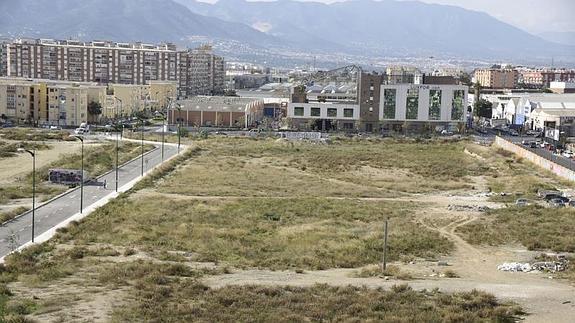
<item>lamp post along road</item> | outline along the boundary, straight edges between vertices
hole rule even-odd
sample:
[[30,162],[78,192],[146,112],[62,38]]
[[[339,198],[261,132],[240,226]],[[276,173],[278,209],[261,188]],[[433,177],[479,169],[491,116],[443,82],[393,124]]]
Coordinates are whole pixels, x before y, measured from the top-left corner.
[[[119,120],[118,110],[116,107],[116,155],[115,176],[115,191],[118,192],[119,180],[119,170],[118,172],[119,164],[119,131],[120,129],[118,120]],[[115,97],[116,100],[120,102],[120,106],[123,104],[121,99]],[[121,110],[123,109],[120,107],[120,111]]]
[[176,102],[178,113],[178,150],[178,155],[180,151],[181,141],[181,106],[180,104]]
[[33,182],[32,184],[33,192],[32,200],[33,204],[32,209],[32,225],[31,223],[32,236],[31,240],[33,244],[34,243],[35,233],[35,207],[36,185],[36,151],[34,150],[29,150],[21,148],[17,150],[20,152],[26,152],[30,154],[32,156],[33,160]]
[[80,193],[80,213],[84,212],[83,211],[83,199],[84,193],[83,195],[84,185],[84,141],[83,137],[79,136],[73,136],[75,137],[81,141],[81,174]]
[[141,176],[144,176],[144,121],[145,120],[141,119]]

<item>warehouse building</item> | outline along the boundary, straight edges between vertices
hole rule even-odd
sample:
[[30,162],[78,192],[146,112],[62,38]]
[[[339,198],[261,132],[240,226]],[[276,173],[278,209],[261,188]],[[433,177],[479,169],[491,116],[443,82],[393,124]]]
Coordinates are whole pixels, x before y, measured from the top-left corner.
[[199,96],[183,100],[179,100],[168,112],[168,119],[171,124],[180,124],[187,127],[209,127],[232,128],[246,128],[254,125],[263,118],[264,110],[264,100],[260,99],[233,97],[211,96]]

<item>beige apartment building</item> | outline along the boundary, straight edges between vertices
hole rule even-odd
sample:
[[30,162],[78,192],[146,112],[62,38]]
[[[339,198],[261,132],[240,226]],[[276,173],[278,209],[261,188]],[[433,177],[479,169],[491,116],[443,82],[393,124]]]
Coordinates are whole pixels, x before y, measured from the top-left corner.
[[179,85],[178,96],[185,97],[200,95],[212,95],[224,93],[224,59],[213,54],[211,46],[203,46],[197,49],[187,50],[179,50],[172,44],[155,45],[138,43],[123,43],[104,41],[83,42],[68,40],[34,39],[19,39],[12,42],[2,44],[0,62],[0,76],[69,81],[76,82],[94,82],[100,84],[116,84],[147,85],[154,81],[163,81],[174,82]]
[[[64,127],[70,127],[77,126],[84,122],[95,123],[103,118],[112,119],[119,115],[124,116],[134,115],[136,112],[146,110],[151,112],[164,110],[169,100],[175,98],[177,91],[177,84],[173,82],[153,82],[148,85],[111,84],[106,86],[95,83],[42,80],[33,80],[13,78],[0,78],[0,114],[17,124],[48,125],[56,125]],[[102,114],[97,116],[89,114],[87,105],[91,102],[98,102],[102,107]]]
[[487,69],[480,69],[476,70],[474,75],[475,79],[475,82],[479,83],[483,88],[501,89],[505,88],[510,89],[515,88],[517,85],[519,76],[519,72],[515,69],[511,68],[489,68]]

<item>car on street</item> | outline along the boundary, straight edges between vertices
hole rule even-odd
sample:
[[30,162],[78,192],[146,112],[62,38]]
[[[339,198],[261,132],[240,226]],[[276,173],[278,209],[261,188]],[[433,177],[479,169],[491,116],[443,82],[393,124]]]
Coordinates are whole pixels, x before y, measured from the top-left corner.
[[573,158],[575,155],[574,153],[568,150],[566,152],[565,150],[562,154],[562,156],[566,157],[567,158]]
[[53,125],[52,127],[51,125],[49,129],[52,130],[61,130],[63,129],[59,126],[57,126]]
[[538,148],[538,144],[535,142],[531,142],[529,145],[530,148],[534,148],[532,149]]
[[509,129],[509,134],[512,136],[519,136],[519,133],[515,130],[511,129],[510,131]]
[[83,128],[76,128],[74,131],[75,134],[78,135],[82,135],[86,133],[85,129]]

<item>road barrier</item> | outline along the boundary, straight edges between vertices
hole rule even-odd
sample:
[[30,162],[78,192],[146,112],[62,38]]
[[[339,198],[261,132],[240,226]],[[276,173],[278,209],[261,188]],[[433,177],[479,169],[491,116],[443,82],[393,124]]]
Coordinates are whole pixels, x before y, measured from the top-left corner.
[[546,158],[526,149],[520,145],[516,144],[498,136],[497,136],[495,140],[495,145],[504,149],[511,152],[515,153],[516,155],[529,161],[540,167],[550,171],[556,175],[560,177],[571,181],[575,181],[575,171],[558,164]]

